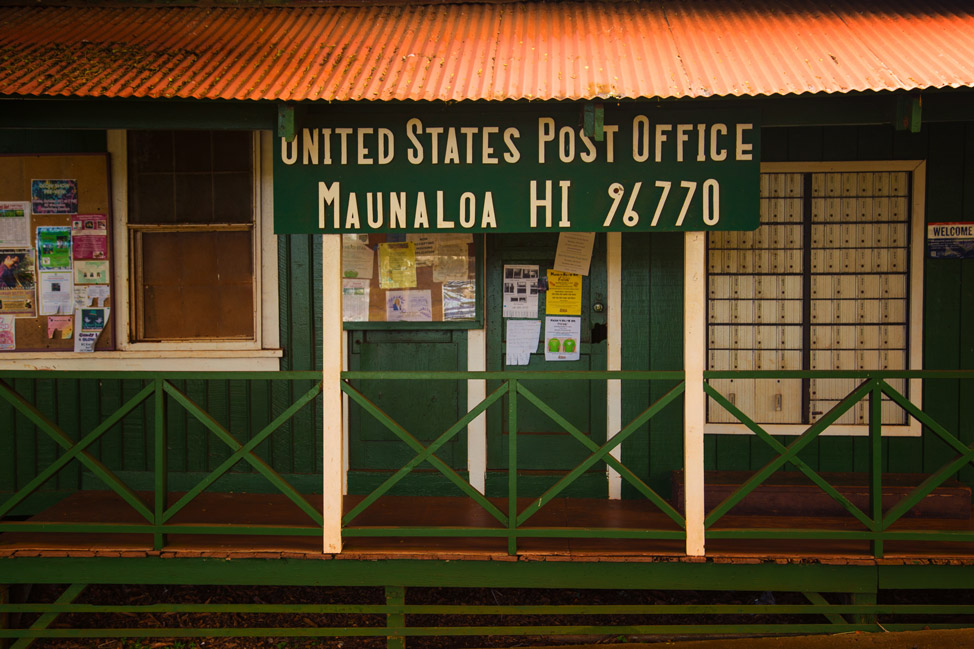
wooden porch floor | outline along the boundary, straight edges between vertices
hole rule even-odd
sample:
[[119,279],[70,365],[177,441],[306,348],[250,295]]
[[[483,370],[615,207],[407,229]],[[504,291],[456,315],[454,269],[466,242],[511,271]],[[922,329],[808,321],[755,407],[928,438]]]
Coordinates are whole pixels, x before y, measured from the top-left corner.
[[[345,537],[342,555],[322,554],[320,537],[171,534],[163,552],[153,551],[151,534],[8,532],[0,535],[0,556],[132,556],[261,558],[352,559],[414,558],[419,559],[599,561],[702,561],[683,555],[683,541],[520,538],[517,556],[508,556],[505,538],[377,538]],[[707,558],[717,562],[812,562],[846,564],[958,563],[974,565],[974,542],[886,541],[884,559],[873,559],[867,542],[850,540],[707,540]],[[275,494],[203,493],[170,520],[173,525],[188,524],[316,527],[304,513],[284,496]],[[383,496],[353,522],[355,526],[402,526],[499,527],[498,523],[472,500],[460,497],[408,497]],[[598,527],[676,530],[675,524],[644,500],[556,499],[531,518],[527,527]],[[28,519],[32,522],[144,524],[144,519],[113,492],[83,491]],[[713,529],[819,529],[861,531],[863,526],[851,517],[726,516]],[[894,530],[974,530],[974,517],[966,519],[908,518],[896,523]],[[362,498],[352,495],[345,500],[346,512]],[[507,511],[505,499],[492,499],[502,511]],[[309,502],[318,507],[315,496],[306,496]],[[150,494],[142,494],[149,507]],[[182,494],[172,494],[173,503]]]

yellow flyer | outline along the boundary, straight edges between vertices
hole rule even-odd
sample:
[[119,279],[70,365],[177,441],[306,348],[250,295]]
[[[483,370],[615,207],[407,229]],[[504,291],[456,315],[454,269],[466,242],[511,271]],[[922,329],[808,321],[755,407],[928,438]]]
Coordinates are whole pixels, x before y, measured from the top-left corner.
[[415,246],[413,242],[379,243],[379,284],[382,289],[412,288],[417,287]]
[[553,315],[581,315],[582,282],[582,275],[547,269],[548,287],[546,294],[546,314]]

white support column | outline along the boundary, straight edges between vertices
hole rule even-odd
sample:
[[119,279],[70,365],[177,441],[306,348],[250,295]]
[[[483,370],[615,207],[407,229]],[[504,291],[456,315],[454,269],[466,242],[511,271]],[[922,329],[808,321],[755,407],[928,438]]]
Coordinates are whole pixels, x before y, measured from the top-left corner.
[[[347,394],[342,393],[342,448],[343,466],[342,475],[343,479],[342,486],[342,491],[343,495],[347,495],[348,491],[349,450],[349,399]],[[342,335],[342,347],[343,353],[342,366],[342,370],[345,371],[349,370],[348,363],[349,336],[348,332],[343,330]]]
[[687,232],[685,236],[684,287],[684,367],[686,383],[684,397],[685,406],[684,419],[684,456],[686,535],[686,553],[690,556],[703,556],[705,552],[704,505],[704,448],[705,394],[703,390],[703,373],[705,365],[706,320],[705,232]]
[[[486,415],[483,413],[468,425],[467,454],[467,462],[470,484],[482,494],[485,494],[486,468]],[[486,371],[486,342],[485,329],[467,331],[467,371]],[[467,380],[467,406],[468,412],[481,403],[486,397],[486,380],[478,379]]]
[[[622,370],[622,278],[621,233],[611,231],[607,235],[607,303],[606,307],[607,325],[607,371]],[[622,423],[622,401],[621,380],[614,379],[607,381],[606,398],[606,434],[609,439],[620,431]],[[612,469],[607,467],[608,493],[609,499],[620,499],[622,483],[620,474]],[[609,453],[617,460],[622,460],[621,447],[617,447]]]
[[323,462],[322,469],[323,483],[322,502],[324,523],[323,530],[323,553],[337,553],[342,551],[341,522],[343,507],[344,460],[342,392],[340,388],[341,374],[344,356],[341,299],[341,234],[322,235],[322,300],[323,432]]

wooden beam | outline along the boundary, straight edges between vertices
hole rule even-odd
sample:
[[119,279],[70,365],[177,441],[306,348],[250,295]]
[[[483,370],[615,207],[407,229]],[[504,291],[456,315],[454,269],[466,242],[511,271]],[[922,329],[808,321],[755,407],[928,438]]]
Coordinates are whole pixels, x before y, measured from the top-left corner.
[[705,232],[688,232],[685,236],[684,267],[684,367],[686,382],[684,401],[684,473],[685,479],[686,553],[690,556],[701,556],[705,555],[704,455],[705,394],[703,387],[703,375],[706,359],[706,313]]
[[[622,369],[622,259],[621,232],[607,233],[607,308],[606,312],[607,332],[607,371],[617,371]],[[606,435],[609,440],[622,428],[622,396],[621,380],[611,378],[607,381],[606,396]],[[610,499],[621,499],[622,480],[619,473],[608,467],[608,495]],[[611,452],[612,457],[622,461],[621,445]]]
[[323,412],[322,476],[323,482],[322,500],[323,524],[323,553],[337,553],[342,551],[341,527],[344,475],[343,438],[343,400],[340,385],[344,354],[341,297],[341,234],[322,235],[322,390]]
[[[482,414],[467,426],[467,461],[469,482],[481,494],[485,494],[486,472],[486,415]],[[467,371],[486,371],[486,338],[484,328],[467,331]],[[467,406],[468,412],[482,402],[487,397],[486,380],[480,379],[467,380]]]

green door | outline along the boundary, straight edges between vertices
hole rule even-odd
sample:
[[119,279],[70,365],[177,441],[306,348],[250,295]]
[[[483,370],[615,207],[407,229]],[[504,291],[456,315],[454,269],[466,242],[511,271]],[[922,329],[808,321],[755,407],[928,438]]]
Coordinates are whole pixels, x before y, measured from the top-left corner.
[[[466,332],[461,330],[398,330],[371,329],[349,331],[349,370],[373,371],[466,371]],[[466,381],[373,380],[352,382],[353,386],[426,446],[467,412]],[[354,404],[349,405],[349,494],[367,493],[415,457],[416,452],[376,419]],[[428,463],[424,463],[404,478],[390,493],[404,495],[459,495],[458,490],[443,475]],[[435,455],[462,475],[466,475],[466,436],[460,434],[444,445]]]
[[[505,364],[505,320],[502,316],[504,264],[530,264],[539,266],[539,276],[544,277],[553,266],[558,234],[491,235],[487,237],[486,296],[487,370],[520,370],[556,372],[606,369],[605,312],[606,297],[605,238],[602,234],[596,236],[589,277],[583,278],[581,318],[580,359],[576,361],[546,361],[542,347],[530,357],[530,364],[507,368]],[[518,400],[518,496],[537,496],[591,454],[588,450],[533,405],[522,398]],[[523,382],[526,387],[599,445],[605,441],[606,393],[604,381],[579,381],[531,380]],[[488,413],[487,495],[506,495],[508,457],[507,404],[505,399],[502,408],[492,407]],[[591,470],[572,485],[563,495],[584,496],[604,496],[607,490],[604,463],[597,463]],[[539,294],[538,314],[544,335],[545,295]]]

